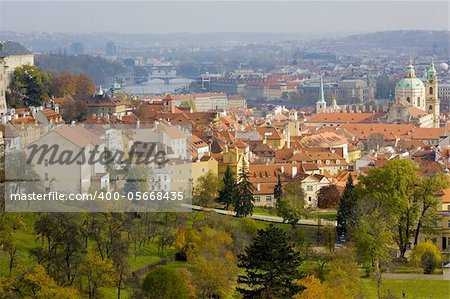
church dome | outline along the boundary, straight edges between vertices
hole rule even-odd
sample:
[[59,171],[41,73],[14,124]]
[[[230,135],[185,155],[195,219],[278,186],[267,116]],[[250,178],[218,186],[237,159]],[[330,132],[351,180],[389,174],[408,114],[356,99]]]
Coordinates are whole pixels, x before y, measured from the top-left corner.
[[424,89],[425,87],[423,83],[420,79],[416,78],[402,78],[396,85],[396,90],[397,88],[404,89]]
[[411,61],[410,61],[405,74],[404,78],[399,81],[396,85],[396,89],[409,90],[420,89],[424,89],[425,87],[422,81],[416,77],[415,71]]

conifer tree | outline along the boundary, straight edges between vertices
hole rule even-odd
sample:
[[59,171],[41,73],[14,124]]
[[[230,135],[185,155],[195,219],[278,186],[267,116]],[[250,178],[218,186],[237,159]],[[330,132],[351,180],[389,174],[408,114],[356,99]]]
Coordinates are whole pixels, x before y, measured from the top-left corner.
[[225,204],[225,210],[228,210],[230,204],[232,204],[236,193],[236,182],[233,174],[230,167],[228,165],[227,167],[224,175],[223,182],[223,189],[219,191],[219,201],[224,204]]
[[237,289],[246,298],[290,298],[295,294],[299,293],[303,288],[294,282],[302,277],[299,267],[302,263],[300,255],[289,241],[284,231],[271,224],[268,228],[258,230],[257,235],[254,240],[253,244],[245,248],[244,253],[238,256],[238,267],[245,269],[245,274],[239,276],[238,281],[239,285]]
[[238,177],[238,182],[236,190],[237,190],[234,211],[238,217],[245,217],[249,215],[252,215],[253,211],[253,186],[249,180],[248,171],[245,159],[242,159],[242,165],[241,170]]
[[351,175],[349,175],[347,182],[340,201],[337,213],[337,232],[338,236],[342,236],[347,239],[348,237],[349,230],[356,221],[356,217],[357,199],[353,192],[354,188],[353,180]]

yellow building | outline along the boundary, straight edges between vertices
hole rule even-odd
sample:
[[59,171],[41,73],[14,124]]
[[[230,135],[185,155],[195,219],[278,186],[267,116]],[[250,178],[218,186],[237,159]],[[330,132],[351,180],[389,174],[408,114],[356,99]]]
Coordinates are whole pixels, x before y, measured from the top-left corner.
[[212,157],[207,155],[206,155],[201,158],[201,159],[194,162],[192,162],[192,170],[191,174],[194,187],[200,177],[206,175],[209,171],[213,173],[213,174],[217,176],[218,174],[218,161]]

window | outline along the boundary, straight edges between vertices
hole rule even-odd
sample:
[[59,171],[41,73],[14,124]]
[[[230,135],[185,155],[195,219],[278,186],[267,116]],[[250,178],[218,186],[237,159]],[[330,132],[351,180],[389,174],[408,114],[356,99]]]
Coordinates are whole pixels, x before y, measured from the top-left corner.
[[50,160],[46,159],[44,161],[46,167],[49,165],[49,161]]
[[450,228],[450,220],[448,220],[448,228]]
[[272,200],[272,196],[266,196],[266,200],[267,202],[271,202]]
[[429,94],[432,95],[433,93],[433,87],[430,87],[429,90]]
[[312,197],[310,195],[308,198],[309,203],[310,202],[312,201]]
[[330,163],[330,161],[328,160],[326,160],[326,164],[329,165]]
[[317,164],[321,164],[321,160],[317,160]]
[[408,98],[406,100],[410,103],[411,102],[410,97],[406,97]]
[[447,239],[446,237],[442,237],[442,250],[446,250],[447,248]]
[[48,173],[45,173],[45,180],[48,180]]
[[336,164],[340,164],[340,160],[336,160]]
[[432,109],[433,111],[433,106],[431,104],[428,109],[431,111]]
[[308,185],[307,187],[307,191],[313,191],[313,186],[312,185]]
[[260,196],[255,196],[254,198],[255,202],[260,202]]

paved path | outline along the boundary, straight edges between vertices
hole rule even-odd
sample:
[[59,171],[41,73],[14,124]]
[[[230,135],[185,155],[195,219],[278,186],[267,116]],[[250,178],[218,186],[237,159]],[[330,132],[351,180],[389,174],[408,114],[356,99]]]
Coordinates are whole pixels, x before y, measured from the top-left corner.
[[[276,223],[283,223],[283,221],[281,217],[264,215],[252,214],[251,218],[256,220],[269,222]],[[227,211],[219,209],[205,208],[200,206],[190,205],[185,205],[188,206],[194,210],[201,211],[207,211],[205,212],[212,211],[224,215],[235,216],[235,213],[231,211]],[[317,220],[309,219],[300,219],[297,224],[299,225],[318,226],[318,222]],[[322,226],[326,225],[329,226],[336,226],[336,221],[333,221],[321,219],[319,225]]]
[[432,275],[418,274],[412,273],[414,274],[398,273],[383,273],[381,278],[392,279],[409,279],[434,280],[443,280],[443,275]]

